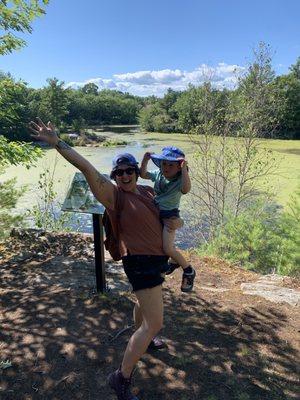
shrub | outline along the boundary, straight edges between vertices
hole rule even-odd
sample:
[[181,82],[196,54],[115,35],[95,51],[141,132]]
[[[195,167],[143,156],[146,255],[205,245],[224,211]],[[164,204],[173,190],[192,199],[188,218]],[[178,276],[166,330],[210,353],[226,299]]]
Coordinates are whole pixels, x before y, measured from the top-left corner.
[[23,216],[19,215],[14,215],[11,213],[20,197],[23,194],[25,189],[16,189],[15,186],[16,179],[13,179],[0,183],[0,240],[1,240],[8,236],[12,228],[20,225],[23,221]]
[[56,166],[56,160],[53,169],[46,169],[40,174],[38,184],[40,191],[40,195],[38,204],[33,206],[31,210],[28,210],[27,216],[31,219],[36,227],[44,230],[53,231],[70,231],[69,225],[73,216],[69,213],[60,212],[61,206],[57,199],[57,194],[54,189],[54,178]]
[[199,249],[199,253],[211,254],[222,258],[246,268],[263,273],[275,272],[284,275],[300,275],[300,234],[299,230],[300,214],[300,190],[292,199],[288,209],[283,211],[276,205],[269,205],[262,207],[261,203],[257,202],[249,207],[236,217],[232,216],[228,216],[224,225],[218,228],[216,234],[212,240]]
[[72,139],[67,135],[69,134],[61,134],[60,136],[61,140],[62,140],[69,145],[69,146],[74,147],[74,143]]

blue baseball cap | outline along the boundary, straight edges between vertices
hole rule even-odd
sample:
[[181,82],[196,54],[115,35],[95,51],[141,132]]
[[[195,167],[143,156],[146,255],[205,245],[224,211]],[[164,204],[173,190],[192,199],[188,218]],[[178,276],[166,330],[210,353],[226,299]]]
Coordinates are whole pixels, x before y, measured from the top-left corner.
[[129,153],[122,153],[115,156],[112,161],[112,169],[115,170],[119,165],[124,164],[131,166],[138,166],[138,162],[137,161],[133,155]]
[[179,148],[171,146],[167,146],[169,147],[164,147],[161,154],[153,154],[152,153],[151,158],[155,165],[160,168],[161,162],[162,161],[164,160],[169,161],[173,161],[177,162],[185,159],[185,154]]

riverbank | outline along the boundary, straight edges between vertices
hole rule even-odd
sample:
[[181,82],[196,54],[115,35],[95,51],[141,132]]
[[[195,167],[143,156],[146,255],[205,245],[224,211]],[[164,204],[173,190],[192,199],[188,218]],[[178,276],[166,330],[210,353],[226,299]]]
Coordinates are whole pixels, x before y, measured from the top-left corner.
[[[0,274],[2,284],[0,290],[2,309],[0,315],[1,332],[0,337],[1,354],[0,387],[0,396],[2,400],[47,399],[59,399],[70,400],[87,398],[96,399],[100,397],[110,400],[116,398],[106,385],[106,375],[119,365],[127,341],[132,331],[131,313],[134,299],[121,266],[107,257],[106,270],[110,292],[103,295],[96,295],[92,237],[88,235],[65,233],[59,234],[34,231],[15,231],[7,242],[1,245]],[[164,288],[165,308],[165,319],[162,334],[169,348],[158,352],[144,355],[138,366],[134,378],[134,393],[145,400],[200,400],[291,400],[297,397],[299,382],[299,344],[297,340],[299,333],[300,308],[283,301],[275,303],[261,297],[242,293],[241,284],[254,284],[261,276],[229,265],[220,260],[196,257],[190,253],[191,260],[197,271],[194,293],[186,294],[180,291],[181,274],[179,270],[167,278]],[[299,285],[298,281],[284,277],[283,285],[292,290]]]

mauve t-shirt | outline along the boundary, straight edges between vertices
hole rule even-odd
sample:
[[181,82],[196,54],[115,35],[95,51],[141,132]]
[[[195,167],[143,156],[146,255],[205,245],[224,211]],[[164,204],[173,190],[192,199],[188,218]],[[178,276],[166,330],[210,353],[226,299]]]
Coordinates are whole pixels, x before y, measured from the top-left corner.
[[[164,255],[162,239],[162,226],[159,219],[159,211],[153,202],[154,194],[153,187],[138,185],[139,194],[131,192],[122,191],[124,200],[122,209],[120,213],[119,233],[121,242],[120,251],[122,256],[131,255]],[[116,211],[107,209],[107,211],[113,225],[116,223]]]

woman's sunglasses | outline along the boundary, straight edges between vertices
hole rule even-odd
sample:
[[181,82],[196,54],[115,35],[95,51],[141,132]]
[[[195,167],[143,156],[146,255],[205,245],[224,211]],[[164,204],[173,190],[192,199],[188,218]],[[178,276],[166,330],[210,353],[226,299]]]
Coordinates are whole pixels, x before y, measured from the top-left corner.
[[114,171],[114,174],[119,177],[123,176],[126,171],[127,176],[128,175],[133,175],[135,172],[136,171],[135,168],[129,167],[130,168],[122,169],[118,169]]

